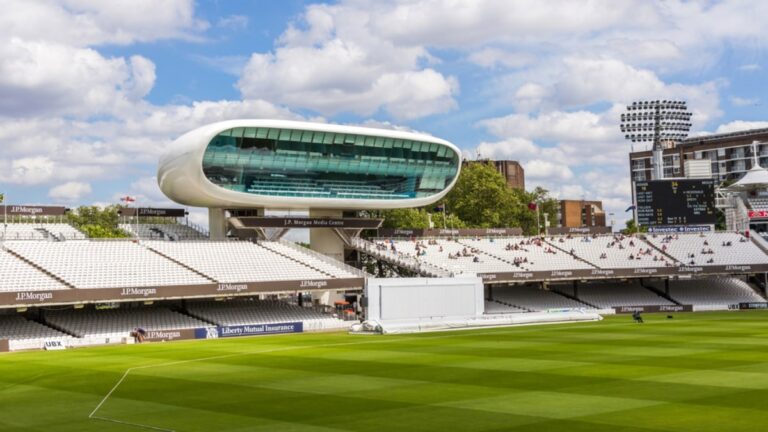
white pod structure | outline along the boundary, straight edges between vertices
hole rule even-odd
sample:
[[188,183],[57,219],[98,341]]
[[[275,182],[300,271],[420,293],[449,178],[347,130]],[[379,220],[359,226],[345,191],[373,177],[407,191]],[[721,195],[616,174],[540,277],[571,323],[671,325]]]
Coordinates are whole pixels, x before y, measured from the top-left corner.
[[392,130],[281,120],[245,119],[219,122],[200,127],[178,138],[160,160],[157,178],[161,189],[171,200],[184,205],[213,208],[245,209],[249,208],[358,210],[421,207],[432,203],[443,197],[457,181],[461,165],[460,150],[450,142],[427,135]]

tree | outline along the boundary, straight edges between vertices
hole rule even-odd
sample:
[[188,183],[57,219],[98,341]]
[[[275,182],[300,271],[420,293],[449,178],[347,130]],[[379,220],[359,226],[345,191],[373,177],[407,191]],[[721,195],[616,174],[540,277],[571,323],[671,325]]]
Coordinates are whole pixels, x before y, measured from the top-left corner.
[[626,228],[622,231],[626,234],[632,234],[640,232],[646,232],[648,231],[647,227],[643,226],[637,226],[634,220],[635,219],[631,219],[626,221]]
[[126,233],[118,228],[118,216],[119,206],[114,205],[102,208],[97,206],[82,206],[75,210],[67,213],[68,222],[91,238],[125,238],[130,236]]
[[432,222],[435,228],[440,229],[444,228],[453,229],[467,228],[467,224],[456,215],[451,213],[445,213],[445,218],[442,210],[437,212],[431,213]]
[[476,228],[485,228],[518,226],[516,216],[520,215],[524,205],[517,194],[509,187],[501,174],[489,163],[474,163],[463,166],[460,176],[455,186],[446,196],[443,201],[447,206],[447,211],[461,220],[469,227]]
[[387,210],[383,212],[382,216],[385,220],[382,226],[385,228],[392,228],[396,229],[405,228],[422,229],[429,228],[429,223],[427,213],[424,209],[408,208],[404,208],[402,209],[397,209]]

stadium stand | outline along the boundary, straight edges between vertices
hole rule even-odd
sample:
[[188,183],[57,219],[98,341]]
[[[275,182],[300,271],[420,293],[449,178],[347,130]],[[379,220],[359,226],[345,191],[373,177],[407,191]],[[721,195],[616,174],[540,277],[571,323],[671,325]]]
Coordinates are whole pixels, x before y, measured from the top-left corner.
[[[669,281],[670,296],[680,303],[701,306],[723,306],[753,302],[766,302],[765,298],[761,297],[745,280],[735,277],[715,277],[698,279]],[[661,283],[657,282],[653,284],[662,290]]]
[[72,337],[64,333],[31,320],[28,320],[22,316],[14,313],[15,314],[0,314],[0,339],[16,340],[37,341],[54,338],[58,339]]
[[391,248],[392,244],[381,241],[375,241],[373,242],[360,238],[355,237],[351,239],[352,243],[352,247],[359,251],[398,266],[428,277],[450,277],[452,274],[449,270],[422,260],[417,257],[398,252],[396,249]]
[[337,278],[352,278],[365,276],[364,272],[333,259],[324,256],[311,250],[287,241],[277,241],[269,242],[266,241],[258,243],[262,246],[277,253],[309,266]]
[[601,268],[663,267],[675,264],[673,260],[640,239],[630,236],[619,235],[599,236],[590,236],[563,236],[556,238],[552,237],[549,242],[554,245],[579,257]]
[[526,309],[509,304],[501,300],[486,300],[485,303],[485,310],[484,308],[486,314],[497,314],[520,313],[524,313],[529,311]]
[[45,290],[60,290],[69,288],[64,284],[15,256],[5,250],[0,249],[0,292],[28,291]]
[[455,273],[472,272],[490,272],[509,271],[510,264],[502,260],[459,242],[450,240],[429,239],[427,240],[398,240],[393,242],[396,251],[429,263]]
[[542,290],[538,286],[525,284],[527,285],[512,286],[505,288],[497,288],[493,290],[493,299],[502,304],[510,305],[528,311],[545,311],[550,309],[575,308],[595,309],[589,305],[566,297],[554,291]]
[[5,243],[6,248],[77,288],[109,288],[169,285],[204,284],[211,281],[131,241],[82,241],[48,242],[10,241]]
[[748,200],[749,206],[750,206],[752,210],[763,211],[768,211],[768,198],[749,198]]
[[228,283],[254,281],[318,279],[327,279],[331,277],[348,277],[346,272],[338,268],[332,276],[302,263],[303,256],[295,260],[279,254],[258,244],[244,241],[171,242],[151,241],[144,243],[147,247],[183,264],[199,271],[217,281]]
[[[768,256],[748,239],[737,233],[716,232],[695,234],[631,236],[615,235],[587,236],[519,237],[435,239],[428,238],[410,239],[379,239],[375,241],[375,250],[370,253],[382,259],[417,270],[426,275],[437,273],[430,269],[413,265],[412,259],[449,274],[592,269],[642,268],[687,265],[724,265],[763,264],[768,263]],[[362,249],[369,253],[369,247]]]
[[730,265],[761,264],[768,263],[768,256],[748,239],[742,235],[737,233],[716,232],[708,233],[681,235],[649,235],[645,238],[657,248],[663,251],[685,265]]
[[189,226],[180,224],[119,224],[119,228],[128,233],[133,237],[138,237],[143,239],[164,240],[176,241],[185,240],[203,240],[208,238],[207,235]]
[[350,322],[330,316],[311,308],[302,307],[277,300],[234,300],[225,302],[205,301],[191,302],[187,304],[187,310],[190,315],[223,326],[232,326],[258,324],[274,324],[296,322],[304,322],[304,330],[315,330],[349,328]]
[[62,223],[8,223],[4,230],[0,229],[0,239],[5,234],[5,240],[81,240],[86,238],[85,234],[68,224]]
[[550,245],[538,238],[512,237],[513,238],[490,239],[460,239],[459,242],[482,251],[503,260],[508,263],[507,268],[498,271],[513,271],[517,270],[540,271],[554,270],[563,268],[574,269],[586,269],[593,268],[593,266]]
[[139,327],[149,331],[191,329],[209,326],[210,324],[201,320],[161,307],[146,307],[144,308],[135,308],[104,310],[62,310],[45,312],[45,321],[50,325],[78,337],[98,337],[117,338],[128,337],[132,331]]
[[[608,308],[626,306],[674,305],[674,303],[662,297],[650,290],[642,286],[637,280],[624,283],[618,282],[604,282],[596,281],[588,283],[583,283],[578,286],[578,298],[581,300],[600,308]],[[573,294],[573,287],[563,286],[559,286],[555,289],[559,291]]]
[[479,238],[400,240],[377,241],[379,247],[393,249],[398,253],[417,258],[439,268],[455,273],[482,273],[507,272],[525,270],[530,271],[564,269],[589,269],[594,267],[536,238],[513,237],[511,238],[483,239]]

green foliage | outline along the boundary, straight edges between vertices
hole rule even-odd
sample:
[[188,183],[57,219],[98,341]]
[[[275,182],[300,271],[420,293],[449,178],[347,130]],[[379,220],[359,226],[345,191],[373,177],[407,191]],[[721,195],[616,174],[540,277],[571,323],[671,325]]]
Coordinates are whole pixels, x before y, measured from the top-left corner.
[[118,228],[118,214],[119,206],[114,205],[103,208],[96,206],[82,206],[75,210],[67,213],[67,219],[69,223],[92,238],[126,238],[131,236]]
[[445,218],[443,212],[436,212],[431,214],[432,221],[435,228],[439,229],[444,228],[458,229],[459,228],[468,228],[467,224],[456,215],[451,213],[446,213]]
[[[401,209],[366,212],[365,216],[385,218],[383,228],[408,228],[419,229],[428,228],[430,215],[434,228],[485,228],[520,227],[528,235],[534,234],[537,228],[536,213],[528,208],[528,202],[538,202],[540,211],[540,223],[543,230],[546,213],[552,226],[557,223],[558,201],[550,196],[546,189],[538,187],[531,192],[510,188],[503,177],[492,164],[477,163],[465,165],[455,186],[441,202],[419,209]],[[441,204],[445,205],[447,220],[444,221],[443,211],[434,210]]]
[[639,232],[643,233],[648,231],[648,228],[646,226],[642,226],[638,227],[635,223],[634,219],[630,219],[626,221],[626,228],[621,231],[625,234],[634,234]]
[[455,186],[446,196],[444,201],[447,205],[447,211],[455,215],[470,227],[484,228],[513,226],[518,220],[522,203],[516,193],[508,187],[502,175],[491,164],[478,163],[465,165]]
[[427,213],[424,209],[406,208],[404,209],[394,209],[384,211],[382,215],[385,219],[383,226],[383,228],[407,228],[422,229],[429,228],[429,222]]

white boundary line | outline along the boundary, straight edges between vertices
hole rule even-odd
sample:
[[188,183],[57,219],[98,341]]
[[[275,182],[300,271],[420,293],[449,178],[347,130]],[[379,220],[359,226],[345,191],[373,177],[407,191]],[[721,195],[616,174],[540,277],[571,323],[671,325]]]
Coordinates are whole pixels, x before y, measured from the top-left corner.
[[[235,357],[241,356],[254,355],[311,348],[318,348],[376,343],[385,343],[411,340],[440,339],[451,337],[466,337],[493,334],[506,334],[506,331],[489,331],[476,333],[455,333],[415,338],[407,338],[383,335],[383,340],[379,338],[350,342],[284,347],[252,352],[242,352],[192,359],[132,367],[127,369],[121,377],[89,415],[88,419],[111,422],[146,429],[156,430],[166,432],[176,432],[176,430],[112,419],[95,415],[104,404],[123,382],[132,371],[141,369],[163,367],[181,364]],[[566,321],[558,324],[566,325],[570,324],[575,326],[579,324],[599,322],[600,321],[586,321],[582,322]],[[519,326],[507,326],[510,330]],[[411,335],[419,333],[411,333]]]

